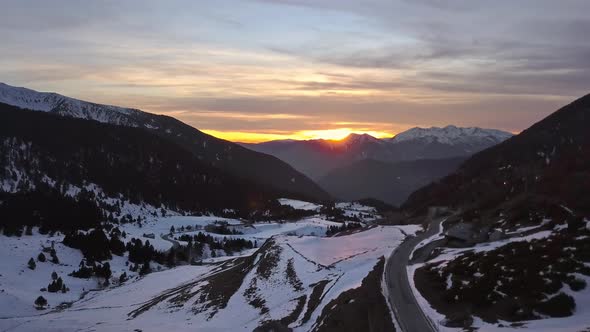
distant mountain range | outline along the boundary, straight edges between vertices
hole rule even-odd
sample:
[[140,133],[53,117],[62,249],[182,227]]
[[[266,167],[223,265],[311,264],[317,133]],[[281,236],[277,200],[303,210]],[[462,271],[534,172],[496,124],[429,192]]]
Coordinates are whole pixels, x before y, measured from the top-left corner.
[[313,179],[320,179],[334,169],[344,167],[356,161],[368,159],[390,163],[426,159],[442,159],[468,156],[513,137],[511,133],[492,129],[470,128],[461,128],[454,126],[448,126],[443,128],[434,127],[430,128],[414,128],[387,139],[379,139],[367,134],[352,134],[342,140],[308,140],[304,141],[288,140],[273,141],[255,144],[241,144],[253,150],[273,155],[286,162]]
[[334,197],[345,199],[377,198],[392,204],[401,204],[411,192],[454,171],[459,165],[461,160],[475,153],[500,143],[513,136],[511,133],[492,129],[472,128],[460,128],[453,125],[442,128],[414,128],[388,139],[379,139],[366,134],[352,134],[340,141],[330,140],[310,140],[304,141],[284,140],[242,145],[259,152],[270,154],[290,164],[298,170],[315,180]]
[[75,99],[58,94],[41,92],[0,83],[0,103],[14,106],[23,109],[46,112],[50,114],[66,117],[97,121],[103,123],[127,127],[141,128],[189,151],[196,159],[209,166],[220,169],[235,177],[282,191],[315,200],[320,199],[328,199],[329,195],[311,180],[284,162],[276,158],[265,154],[252,151],[237,144],[210,136],[174,118],[162,115],[153,114],[134,109],[98,104]]

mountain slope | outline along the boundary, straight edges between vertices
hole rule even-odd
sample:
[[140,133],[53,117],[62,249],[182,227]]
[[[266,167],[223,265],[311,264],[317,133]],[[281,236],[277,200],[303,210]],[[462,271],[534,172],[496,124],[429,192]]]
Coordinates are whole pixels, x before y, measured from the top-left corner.
[[419,294],[429,303],[424,308],[433,308],[431,318],[448,326],[468,329],[495,330],[508,327],[526,328],[536,331],[580,331],[589,326],[587,308],[590,295],[587,285],[590,281],[590,134],[590,94],[562,108],[518,135],[496,146],[483,151],[468,159],[455,173],[412,194],[403,207],[408,214],[425,214],[431,206],[447,206],[456,212],[444,220],[445,231],[426,241],[419,256],[427,257],[426,264],[414,264],[408,270]]
[[54,93],[39,92],[28,89],[13,87],[0,82],[0,102],[26,109],[47,112],[59,115],[129,127],[144,128],[183,147],[199,159],[211,166],[225,170],[238,177],[265,185],[274,187],[279,190],[297,194],[307,198],[316,199],[325,199],[330,198],[321,188],[308,178],[277,158],[260,153],[254,152],[236,144],[210,136],[176,119],[167,116],[151,114],[134,109],[91,103],[67,97]]
[[360,160],[370,159],[391,163],[424,159],[444,159],[458,157],[465,157],[501,142],[512,136],[512,134],[492,129],[470,128],[460,128],[453,126],[448,126],[444,128],[415,128],[399,134],[392,139],[378,139],[366,134],[360,135],[352,134],[340,141],[324,140],[294,141],[277,141],[255,144],[243,144],[248,148],[261,152],[270,154],[290,164],[300,171],[314,179],[320,179],[334,169],[341,168]]
[[590,124],[590,94],[562,108],[518,135],[496,146],[476,154],[464,163],[458,171],[437,183],[422,189],[413,194],[405,204],[405,208],[414,211],[423,210],[430,205],[446,205],[477,209],[484,207],[495,207],[520,198],[524,196],[537,202],[543,201],[549,204],[562,204],[582,213],[590,213],[590,135],[588,131]]
[[0,104],[0,222],[0,227],[19,227],[24,224],[33,225],[44,225],[47,229],[83,228],[106,219],[130,221],[150,214],[159,215],[168,211],[179,213],[223,212],[227,209],[234,209],[239,215],[247,217],[251,213],[263,208],[270,201],[283,196],[284,192],[235,177],[200,160],[190,152],[171,142],[140,128],[130,128],[25,110],[5,104]]
[[385,202],[398,206],[405,201],[410,194],[417,189],[449,174],[458,168],[464,158],[421,160],[389,163],[368,159],[358,161],[350,165],[334,170],[320,180],[319,184],[335,197],[347,200],[358,200],[364,198],[376,198]]

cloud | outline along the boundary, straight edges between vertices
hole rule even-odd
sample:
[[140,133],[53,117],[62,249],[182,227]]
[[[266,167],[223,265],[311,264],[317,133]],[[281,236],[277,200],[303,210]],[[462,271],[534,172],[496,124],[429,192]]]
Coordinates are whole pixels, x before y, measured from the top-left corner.
[[197,127],[211,130],[279,135],[304,131],[346,128],[369,131],[394,132],[417,125],[474,125],[520,131],[570,100],[587,93],[590,74],[590,45],[585,42],[590,23],[586,16],[590,8],[588,1],[570,1],[567,6],[555,1],[539,0],[474,2],[470,1],[404,0],[290,0],[244,1],[220,0],[215,4],[199,1],[107,1],[103,2],[7,0],[0,14],[0,79],[11,84],[52,91],[92,101],[140,108],[148,111],[173,115]]

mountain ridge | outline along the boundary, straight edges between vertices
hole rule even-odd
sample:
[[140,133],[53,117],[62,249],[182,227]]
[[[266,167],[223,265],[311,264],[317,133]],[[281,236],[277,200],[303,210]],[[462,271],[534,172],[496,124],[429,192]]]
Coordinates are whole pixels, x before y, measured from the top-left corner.
[[446,127],[414,128],[390,138],[379,139],[367,134],[351,134],[341,140],[327,140],[323,139],[299,141],[287,140],[278,140],[254,144],[248,144],[242,143],[243,146],[256,151],[273,155],[290,164],[296,169],[316,180],[320,179],[335,169],[345,167],[359,160],[370,159],[392,163],[425,159],[443,159],[459,157],[465,157],[501,142],[514,135],[510,133],[494,129],[485,129],[474,127],[462,128],[450,125]]
[[321,200],[330,199],[329,195],[310,179],[279,159],[269,155],[249,150],[237,144],[208,135],[189,125],[177,119],[168,116],[149,113],[137,109],[98,104],[67,97],[53,92],[39,92],[30,89],[11,86],[0,82],[0,102],[21,108],[64,116],[128,127],[135,127],[142,128],[173,142],[188,150],[198,158],[214,167],[225,170],[236,176],[281,190],[298,194],[313,200]]
[[491,205],[514,199],[521,194],[531,197],[536,195],[539,200],[544,196],[552,196],[552,202],[557,197],[564,200],[560,203],[577,210],[587,211],[587,203],[580,194],[584,192],[584,184],[590,184],[587,171],[590,167],[590,160],[588,152],[590,148],[590,136],[587,131],[590,124],[590,93],[561,108],[517,135],[502,143],[473,155],[454,173],[443,179],[438,183],[425,187],[411,195],[404,205],[406,209],[415,211],[422,210],[435,201],[442,205],[456,206],[471,201],[467,196],[473,193],[487,192],[485,196],[479,199],[481,205]]

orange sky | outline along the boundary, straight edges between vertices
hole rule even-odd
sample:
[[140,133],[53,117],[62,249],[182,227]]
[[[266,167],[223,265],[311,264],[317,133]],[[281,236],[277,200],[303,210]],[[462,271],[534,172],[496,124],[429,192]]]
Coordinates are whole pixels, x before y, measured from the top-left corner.
[[204,132],[213,136],[235,142],[250,143],[257,143],[266,141],[290,139],[301,140],[326,139],[333,140],[340,140],[346,137],[352,133],[359,134],[367,134],[379,138],[392,138],[395,134],[391,132],[373,131],[360,131],[349,128],[339,128],[337,129],[315,130],[307,130],[281,134],[263,133],[258,133],[234,131],[202,130]]
[[279,139],[340,139],[351,133],[367,133],[377,137],[388,137],[413,127],[473,126],[519,132],[562,106],[588,92],[588,47],[579,41],[587,37],[587,25],[574,23],[587,21],[590,1],[574,1],[565,6],[557,0],[524,0],[518,3],[489,1],[474,5],[469,1],[449,4],[437,1],[302,1],[181,1],[135,0],[110,2],[105,6],[86,1],[40,1],[33,7],[26,1],[4,1],[0,15],[0,81],[12,85],[53,92],[88,101],[134,108],[175,117],[200,130],[231,141],[255,142]]

